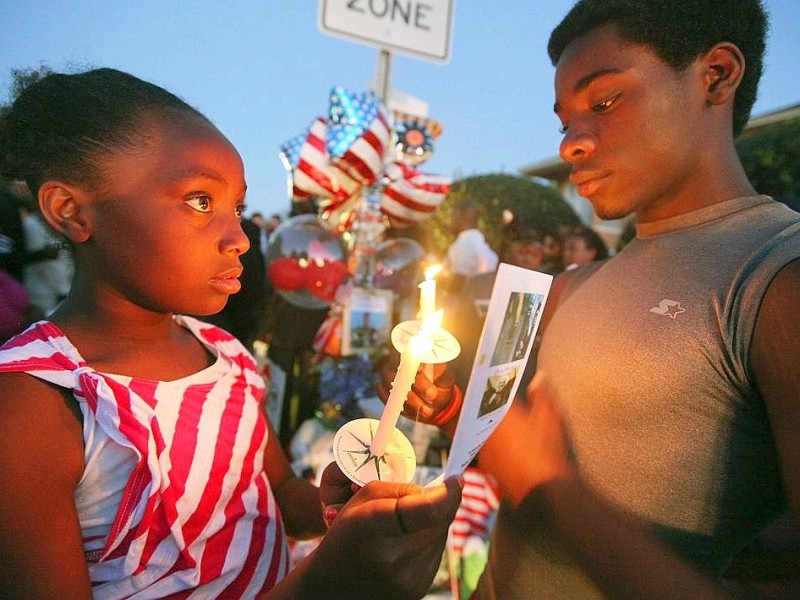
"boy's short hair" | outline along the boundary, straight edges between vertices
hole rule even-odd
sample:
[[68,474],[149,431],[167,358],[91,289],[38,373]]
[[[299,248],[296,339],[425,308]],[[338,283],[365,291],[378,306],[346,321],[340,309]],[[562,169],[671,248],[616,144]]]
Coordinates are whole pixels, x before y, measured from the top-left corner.
[[746,69],[736,93],[733,114],[733,135],[738,135],[746,125],[756,98],[758,85],[763,69],[763,60],[768,22],[768,16],[760,0],[580,0],[553,31],[548,44],[548,55],[555,66],[566,48],[574,40],[605,24],[615,24],[619,35],[625,40],[649,47],[666,63],[677,71],[682,71],[719,41],[734,43],[745,56]]

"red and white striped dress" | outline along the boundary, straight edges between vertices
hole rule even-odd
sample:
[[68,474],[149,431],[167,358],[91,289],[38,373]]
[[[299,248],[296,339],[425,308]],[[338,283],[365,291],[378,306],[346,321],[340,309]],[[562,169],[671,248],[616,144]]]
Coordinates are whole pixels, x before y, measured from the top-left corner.
[[463,551],[465,543],[470,537],[474,536],[488,541],[491,535],[494,522],[500,502],[500,489],[496,480],[474,467],[468,467],[462,475],[464,482],[461,503],[449,530],[448,545],[451,551],[460,557]]
[[282,521],[262,465],[268,430],[259,404],[265,386],[251,355],[234,337],[219,328],[188,317],[176,317],[176,321],[188,329],[218,358],[215,364],[192,376],[172,382],[160,382],[100,373],[90,368],[58,327],[47,321],[37,323],[0,348],[0,372],[23,372],[71,390],[83,413],[84,472],[75,496],[95,598],[250,598],[274,586],[288,571],[288,553]]

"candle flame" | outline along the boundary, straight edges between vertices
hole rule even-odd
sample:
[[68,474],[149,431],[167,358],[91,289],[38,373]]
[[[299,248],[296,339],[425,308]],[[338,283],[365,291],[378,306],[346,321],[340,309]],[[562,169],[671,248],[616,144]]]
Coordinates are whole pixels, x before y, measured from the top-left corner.
[[430,280],[436,277],[436,275],[442,270],[443,266],[439,264],[435,264],[425,269],[425,279]]
[[439,329],[443,317],[444,309],[439,309],[426,317],[423,321],[420,328],[420,333],[429,336]]
[[408,345],[411,352],[418,360],[427,355],[433,349],[433,340],[429,335],[425,335],[425,331],[420,331],[419,333],[410,337],[408,341]]

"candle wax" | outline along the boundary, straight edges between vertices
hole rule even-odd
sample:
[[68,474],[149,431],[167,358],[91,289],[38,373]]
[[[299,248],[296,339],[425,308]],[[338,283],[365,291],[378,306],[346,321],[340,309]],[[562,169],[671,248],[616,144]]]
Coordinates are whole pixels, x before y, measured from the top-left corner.
[[397,422],[408,394],[414,382],[420,362],[414,351],[413,345],[410,339],[401,356],[397,371],[376,432],[370,447],[371,453],[376,456],[382,456]]

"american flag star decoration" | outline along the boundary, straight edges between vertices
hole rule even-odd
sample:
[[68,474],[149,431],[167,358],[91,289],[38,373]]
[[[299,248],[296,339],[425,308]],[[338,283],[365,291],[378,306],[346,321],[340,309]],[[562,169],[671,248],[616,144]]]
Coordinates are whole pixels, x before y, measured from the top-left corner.
[[312,198],[318,198],[320,208],[333,210],[348,200],[357,192],[361,184],[337,166],[331,163],[326,146],[326,139],[329,127],[324,119],[318,116],[304,132],[281,145],[280,157],[291,174],[291,184],[290,197],[296,201]]
[[445,176],[423,173],[405,164],[396,162],[386,166],[385,175],[386,182],[381,198],[381,210],[388,218],[392,227],[403,228],[420,222],[430,217],[449,193],[451,185],[451,179]]
[[327,150],[332,163],[348,173],[353,179],[368,185],[376,182],[382,173],[386,155],[390,144],[391,128],[385,109],[378,94],[371,90],[359,93],[354,93],[340,86],[336,86],[331,90],[329,107],[327,145]]

